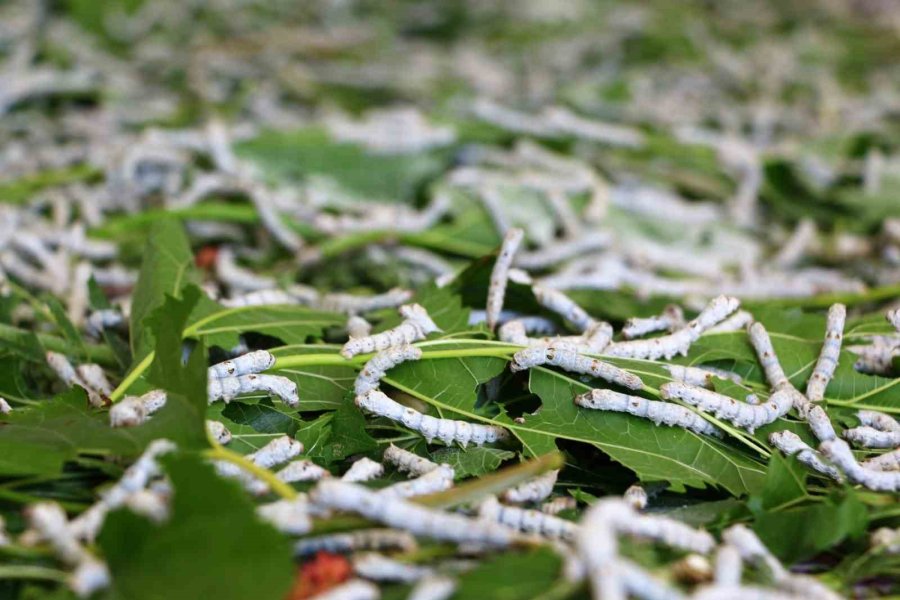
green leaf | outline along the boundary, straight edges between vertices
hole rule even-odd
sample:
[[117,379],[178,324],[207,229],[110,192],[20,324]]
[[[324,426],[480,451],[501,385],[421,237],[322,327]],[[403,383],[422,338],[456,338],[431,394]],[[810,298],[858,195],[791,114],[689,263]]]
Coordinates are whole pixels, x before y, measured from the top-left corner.
[[808,496],[806,484],[807,470],[793,457],[785,457],[778,453],[773,453],[770,458],[765,480],[762,488],[758,494],[751,497],[748,504],[753,512],[760,512],[791,504]]
[[521,552],[511,552],[485,559],[474,569],[461,576],[454,598],[464,599],[471,598],[490,598],[494,600],[523,600],[535,598],[550,588],[559,577],[561,562],[559,556],[548,548],[542,547],[531,551]]
[[54,321],[65,339],[73,348],[77,350],[79,357],[84,358],[86,354],[83,338],[68,317],[65,310],[59,300],[54,297],[49,297],[46,302]]
[[484,447],[470,447],[465,449],[450,447],[439,449],[431,453],[431,459],[440,464],[447,464],[454,468],[456,478],[478,477],[498,469],[502,463],[515,457],[515,453],[507,450]]
[[302,421],[297,415],[295,411],[290,412],[282,405],[274,405],[269,398],[262,398],[255,402],[249,402],[245,399],[227,404],[222,411],[222,415],[235,423],[248,425],[256,431],[263,433],[284,433],[290,435],[295,433],[298,426]]
[[171,519],[159,526],[124,509],[108,515],[99,539],[99,544],[108,562],[112,575],[112,598],[143,600],[216,598],[220,600],[255,598],[283,598],[290,587],[294,571],[290,541],[256,516],[253,504],[236,483],[221,479],[215,475],[211,466],[192,456],[179,455],[166,457],[162,461],[174,487]]
[[[276,361],[275,373],[287,377],[296,383],[301,400],[299,408],[301,412],[328,410],[335,410],[344,404],[345,399],[352,388],[358,372],[351,365],[309,365],[279,369]],[[324,352],[337,353],[338,347],[334,346],[317,345],[313,346],[276,348],[271,351],[276,357],[290,355],[320,354]]]

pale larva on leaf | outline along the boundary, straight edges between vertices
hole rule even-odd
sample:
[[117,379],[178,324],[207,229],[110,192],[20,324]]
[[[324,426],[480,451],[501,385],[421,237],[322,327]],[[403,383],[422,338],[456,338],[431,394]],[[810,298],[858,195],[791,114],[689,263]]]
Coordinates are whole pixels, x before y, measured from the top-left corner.
[[866,460],[860,464],[867,469],[879,471],[900,471],[900,448]]
[[893,417],[885,413],[869,410],[861,410],[857,412],[857,416],[862,426],[872,427],[881,431],[900,431],[900,423]]
[[394,465],[398,470],[407,472],[413,476],[418,476],[423,475],[437,468],[439,465],[421,456],[392,444],[390,444],[383,454],[383,460],[388,463]]
[[861,426],[845,430],[842,435],[855,445],[864,448],[887,449],[900,447],[900,431],[885,431],[879,430],[873,427]]
[[380,380],[384,377],[387,371],[406,361],[419,360],[422,356],[422,351],[414,346],[406,344],[399,346],[392,346],[377,353],[363,366],[354,383],[354,391],[357,396],[379,387]]
[[261,505],[256,508],[257,515],[283,533],[290,535],[302,535],[312,531],[312,520],[307,499],[301,495],[294,499],[284,499]]
[[664,425],[683,428],[699,434],[722,437],[723,433],[720,429],[689,408],[676,404],[651,400],[644,398],[624,394],[606,389],[595,389],[575,398],[575,404],[582,407],[592,409],[626,413],[647,419],[658,425]]
[[256,350],[228,360],[210,366],[208,370],[208,376],[212,379],[220,379],[228,377],[235,377],[250,374],[257,374],[272,368],[275,365],[276,359],[272,354],[264,350]]
[[670,303],[665,309],[662,314],[645,318],[634,317],[627,320],[622,329],[622,334],[625,339],[633,339],[658,331],[673,331],[683,326],[685,322],[683,312],[679,306]]
[[538,285],[533,285],[532,290],[537,301],[547,309],[560,315],[578,331],[583,332],[594,322],[588,313],[562,292],[554,289],[545,287]]
[[109,412],[110,427],[130,427],[137,426],[145,422],[149,417],[160,409],[166,404],[167,396],[163,390],[152,390],[140,396],[127,396],[117,403],[112,405]]
[[819,356],[814,369],[807,384],[806,393],[807,399],[812,402],[820,402],[823,398],[827,386],[833,376],[838,363],[846,317],[846,307],[841,304],[835,304],[830,307],[827,317],[825,339]]
[[756,352],[766,377],[772,389],[776,390],[788,386],[792,385],[786,376],[772,345],[771,340],[764,326],[760,322],[755,322],[748,328],[749,339]]
[[405,583],[412,583],[432,573],[430,568],[415,565],[398,561],[373,552],[367,552],[353,557],[352,563],[354,571],[357,575],[366,579],[376,581],[393,581]]
[[524,237],[524,230],[516,228],[508,230],[505,235],[491,274],[486,306],[486,320],[488,329],[494,330],[498,322],[503,306],[508,278],[508,273],[516,253]]
[[364,337],[350,339],[342,348],[341,355],[349,359],[356,355],[383,350],[390,347],[407,344],[424,339],[430,333],[440,331],[439,327],[433,322],[424,308],[417,304],[402,306],[399,311],[404,320],[401,324],[394,328],[383,332]]
[[572,343],[565,342],[552,342],[554,343],[536,345],[520,351],[514,355],[511,370],[515,372],[546,364],[556,366],[567,371],[588,375],[602,379],[633,390],[639,390],[643,388],[643,382],[638,376],[606,362],[580,354]]
[[382,464],[365,457],[363,457],[353,463],[349,469],[344,474],[341,479],[348,482],[358,482],[367,481],[381,477],[384,473],[384,467]]
[[572,522],[540,511],[505,505],[500,504],[496,497],[492,496],[479,503],[478,514],[480,519],[493,521],[523,532],[539,535],[544,538],[570,540],[574,539],[578,525]]
[[559,474],[559,470],[551,470],[511,489],[504,491],[500,497],[505,501],[511,503],[540,502],[551,495]]
[[299,460],[293,460],[276,473],[276,477],[282,481],[289,483],[304,481],[316,481],[324,477],[330,476],[330,472],[309,460],[303,459]]
[[774,392],[765,403],[751,405],[707,389],[680,382],[670,382],[660,386],[660,396],[665,399],[679,399],[705,412],[710,412],[720,419],[728,421],[751,432],[758,428],[773,422],[788,413],[793,406],[792,394],[787,390],[779,390]]
[[395,529],[364,529],[343,533],[338,533],[303,539],[297,542],[294,548],[295,555],[306,556],[322,551],[333,553],[344,553],[365,550],[388,550],[411,551],[417,548],[417,543],[415,538],[407,532]]
[[816,471],[837,481],[843,481],[843,476],[839,470],[826,462],[818,452],[809,446],[798,436],[792,432],[786,431],[774,432],[769,435],[769,441],[777,448],[787,456],[796,456],[799,462]]
[[450,489],[453,485],[455,474],[454,469],[448,465],[442,464],[426,473],[407,481],[397,483],[382,489],[378,492],[387,497],[394,497],[407,498],[435,493]]
[[824,455],[842,471],[852,483],[858,484],[874,491],[896,492],[900,490],[900,472],[888,471],[878,471],[866,468],[857,462],[849,446],[844,440],[834,439],[821,443],[820,452]]
[[275,375],[255,374],[251,373],[246,375],[209,379],[207,387],[209,404],[221,399],[227,403],[241,394],[264,391],[278,397],[286,406],[295,407],[300,403],[296,383],[285,377]]
[[645,509],[648,503],[648,495],[646,491],[642,486],[635,484],[628,488],[623,495],[623,499],[634,509],[639,511]]

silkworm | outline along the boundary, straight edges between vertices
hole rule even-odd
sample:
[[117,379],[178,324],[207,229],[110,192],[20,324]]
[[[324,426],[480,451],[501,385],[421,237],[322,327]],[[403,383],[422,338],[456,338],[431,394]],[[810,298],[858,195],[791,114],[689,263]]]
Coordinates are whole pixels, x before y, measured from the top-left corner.
[[570,540],[574,539],[578,526],[574,523],[540,511],[526,509],[500,504],[496,497],[491,496],[479,504],[478,515],[480,519],[496,522],[522,532],[536,534],[551,539],[557,539]]
[[532,290],[537,301],[544,307],[560,315],[568,322],[580,332],[584,332],[593,323],[593,319],[579,306],[572,300],[562,292],[551,288],[547,288],[539,285],[534,285]]
[[503,307],[508,278],[508,272],[524,236],[524,230],[516,228],[507,231],[491,273],[486,305],[486,320],[488,329],[493,331],[497,324]]
[[900,423],[893,417],[885,413],[869,410],[861,410],[857,412],[857,416],[860,421],[861,425],[875,428],[881,431],[900,431]]
[[274,439],[258,450],[244,457],[256,464],[264,468],[270,468],[274,466],[290,460],[300,454],[303,450],[303,444],[289,436],[285,435]]
[[432,569],[395,560],[373,552],[367,552],[353,557],[352,563],[354,572],[359,576],[369,580],[380,581],[394,581],[406,583],[412,583],[432,573]]
[[745,330],[747,325],[753,322],[753,315],[747,311],[739,310],[729,317],[712,327],[706,330],[706,333],[725,333]]
[[511,489],[504,491],[500,497],[505,501],[511,503],[516,503],[539,502],[545,499],[551,495],[559,474],[559,469],[551,470],[539,476],[529,480]]
[[898,331],[900,331],[900,309],[894,309],[886,312],[886,320]]
[[424,339],[429,333],[440,331],[439,327],[433,322],[423,307],[417,304],[405,305],[400,308],[400,313],[405,319],[400,325],[392,329],[365,337],[351,339],[342,347],[341,355],[348,359],[358,354],[380,351],[393,346],[407,344]]
[[216,253],[215,270],[217,279],[231,290],[239,290],[245,292],[266,290],[276,287],[276,282],[273,278],[258,275],[252,271],[238,265],[233,250],[227,246],[220,246]]
[[673,379],[687,384],[707,388],[712,387],[712,381],[713,373],[705,369],[696,367],[677,365],[664,365],[664,368],[669,372]]
[[595,389],[575,398],[576,405],[586,408],[626,413],[651,420],[657,425],[661,424],[674,427],[680,427],[702,435],[723,436],[722,431],[697,413],[681,405],[651,400],[644,398],[619,393],[612,390],[602,389]]
[[540,510],[548,514],[554,515],[567,510],[574,510],[577,506],[577,501],[572,496],[558,496],[542,504]]
[[130,427],[137,426],[145,422],[149,417],[160,409],[166,404],[167,396],[163,390],[152,390],[140,396],[127,396],[119,402],[112,405],[109,412],[110,427]]
[[778,252],[772,259],[773,264],[783,269],[792,267],[801,261],[811,247],[815,244],[818,233],[814,220],[808,218],[804,218],[799,222],[794,231]]
[[623,495],[623,499],[635,510],[643,510],[648,505],[648,496],[646,491],[642,486],[634,484],[628,488]]
[[330,476],[330,473],[325,469],[309,460],[302,459],[300,460],[293,460],[275,474],[277,478],[284,482],[289,483],[305,481],[316,481],[324,477]]
[[820,402],[824,397],[825,390],[836,369],[840,352],[846,315],[846,307],[841,304],[835,304],[830,307],[827,317],[825,339],[824,343],[812,374],[807,384],[806,396],[810,402]]
[[325,294],[313,301],[305,300],[299,291],[299,286],[293,286],[288,290],[304,304],[308,304],[318,309],[349,314],[358,314],[399,307],[412,298],[412,291],[400,288],[393,288],[382,294],[364,296],[342,293],[331,293]]
[[373,583],[360,579],[352,579],[350,580],[328,589],[328,590],[315,596],[315,600],[378,600],[381,596],[379,588]]
[[518,320],[511,320],[501,325],[497,332],[499,340],[512,344],[524,346],[530,345],[531,341],[527,334],[526,328],[522,322]]
[[224,424],[218,421],[206,419],[206,429],[208,436],[221,445],[226,445],[231,442],[232,437],[231,433]]
[[246,185],[247,195],[253,204],[263,226],[279,244],[288,250],[296,254],[303,248],[303,241],[299,235],[285,225],[275,207],[274,194],[266,187],[257,183]]
[[344,474],[340,479],[348,482],[361,482],[379,478],[384,474],[384,467],[382,464],[364,457],[353,463],[349,469]]
[[383,460],[388,463],[394,465],[398,470],[407,472],[413,476],[421,476],[439,467],[439,465],[427,459],[395,445],[391,444],[385,451],[383,455]]
[[221,300],[220,303],[227,308],[233,308],[255,306],[280,305],[294,305],[300,303],[297,299],[286,291],[278,289],[263,290],[255,291]]
[[103,309],[91,312],[85,322],[85,329],[89,335],[96,338],[101,336],[104,330],[117,328],[125,322],[123,314],[118,309]]
[[4,414],[4,415],[12,413],[12,408],[8,402],[4,398],[0,397],[0,414]]
[[819,450],[840,469],[844,472],[848,480],[855,484],[859,484],[874,491],[897,492],[900,488],[900,472],[890,471],[877,471],[865,468],[857,462],[849,446],[845,441],[836,438],[822,443]]
[[662,314],[646,318],[631,318],[626,321],[622,329],[622,334],[625,339],[633,339],[658,331],[673,331],[685,325],[683,310],[678,305],[671,304],[666,307]]
[[866,448],[895,448],[900,447],[900,431],[882,431],[873,427],[861,426],[845,430],[843,434],[846,439],[858,446]]
[[348,318],[346,327],[349,338],[359,338],[368,336],[371,332],[372,326],[366,319],[356,315],[352,315]]
[[465,448],[469,442],[479,445],[495,442],[509,438],[508,432],[501,427],[448,419],[439,419],[403,406],[376,389],[355,398],[356,405],[370,413],[400,422],[405,426],[422,434],[430,444],[436,437],[448,445],[457,442]]
[[826,412],[819,405],[813,405],[806,415],[807,422],[818,440],[822,442],[832,440],[836,438],[836,433]]
[[312,531],[312,521],[307,499],[303,496],[299,496],[295,499],[284,499],[266,504],[259,505],[256,509],[257,515],[283,533],[290,535],[302,535]]
[[798,436],[792,432],[786,431],[774,432],[769,435],[769,441],[777,448],[787,456],[796,456],[799,462],[816,471],[837,481],[843,481],[843,474],[833,466],[827,463],[818,452],[809,446]]
[[480,544],[497,547],[507,546],[519,538],[514,531],[497,523],[472,519],[458,514],[447,513],[428,508],[403,499],[396,498],[387,503],[377,491],[369,490],[359,485],[332,479],[320,480],[310,494],[310,499],[319,506],[344,511],[355,512],[367,518],[395,528],[406,530],[414,535],[463,544]]
[[613,329],[611,325],[604,321],[595,321],[586,329],[583,335],[584,343],[591,354],[601,354],[607,347],[611,341],[613,336]]
[[283,376],[269,375],[249,374],[235,377],[225,377],[218,379],[210,379],[207,385],[208,399],[210,403],[220,399],[228,403],[239,395],[254,392],[264,391],[280,398],[283,403],[290,407],[295,407],[300,403],[296,383]]
[[169,503],[171,494],[166,493],[162,493],[156,490],[147,489],[143,490],[139,490],[129,495],[125,500],[124,505],[130,510],[135,513],[145,517],[158,524],[167,520],[170,516]]
[[900,528],[896,529],[892,529],[887,527],[881,527],[873,532],[870,538],[872,547],[888,554],[896,554],[900,553]]
[[800,598],[792,594],[782,592],[775,590],[766,589],[758,586],[734,584],[736,585],[717,585],[704,587],[696,591],[691,597],[692,600],[733,600],[739,598],[743,600],[801,600]]
[[716,549],[715,561],[714,580],[717,586],[739,586],[742,578],[743,564],[741,553],[735,546],[728,544],[723,544]]
[[397,483],[381,489],[380,493],[385,496],[391,498],[395,497],[406,498],[440,492],[452,488],[456,471],[448,465],[442,464],[428,472],[410,480]]
[[332,553],[345,553],[363,550],[396,550],[407,552],[417,549],[416,539],[407,532],[395,529],[364,529],[343,533],[332,534],[304,539],[297,542],[294,547],[294,553],[298,556],[307,556],[315,554],[321,551]]
[[536,270],[548,268],[577,256],[583,256],[608,247],[611,242],[611,237],[604,232],[596,231],[591,231],[574,238],[565,239],[546,245],[535,251],[523,251],[518,253],[513,263],[522,269]]
[[640,377],[613,365],[600,360],[579,354],[577,350],[572,344],[556,342],[534,346],[515,353],[511,365],[511,370],[515,372],[546,364],[556,366],[564,370],[603,379],[630,389],[639,390],[643,388],[643,383]]
[[779,390],[773,393],[766,402],[756,405],[747,404],[713,391],[679,382],[670,382],[660,386],[660,396],[665,399],[679,399],[706,412],[712,412],[717,418],[728,421],[751,432],[758,428],[773,422],[788,413],[793,406],[793,396],[788,390]]
[[631,561],[619,557],[615,562],[614,568],[618,570],[625,589],[630,596],[644,600],[683,600],[687,597],[676,589],[659,579],[653,576]]
[[364,365],[357,377],[354,384],[355,395],[361,395],[373,389],[378,389],[381,380],[385,375],[387,371],[404,362],[414,360],[420,360],[423,351],[414,346],[406,344],[399,346],[392,346],[377,353]]
[[772,345],[771,340],[764,326],[759,322],[755,322],[748,328],[749,339],[751,344],[755,350],[764,372],[766,378],[772,389],[777,390],[783,387],[792,385],[785,374]]
[[454,593],[457,587],[457,581],[447,576],[435,575],[428,575],[419,580],[410,592],[407,600],[448,600]]
[[656,360],[664,356],[667,360],[678,354],[686,355],[690,347],[706,330],[722,320],[737,309],[739,302],[736,298],[724,296],[718,296],[711,301],[698,315],[685,326],[670,334],[648,339],[632,340],[610,344],[603,354],[616,357],[649,359]]
[[858,359],[853,368],[862,373],[882,375],[890,375],[893,371],[893,359],[900,351],[900,340],[895,336],[874,336],[869,345],[858,345],[848,346],[847,350],[857,355]]
[[866,460],[860,464],[865,468],[878,471],[900,471],[900,448]]
[[273,367],[276,361],[275,356],[265,350],[257,350],[210,366],[208,370],[208,375],[210,379],[219,379],[260,373]]
[[48,351],[45,356],[48,365],[69,388],[76,384],[87,392],[90,404],[95,407],[102,407],[108,404],[109,396],[112,392],[112,388],[101,366],[91,363],[84,364],[74,367],[63,354]]

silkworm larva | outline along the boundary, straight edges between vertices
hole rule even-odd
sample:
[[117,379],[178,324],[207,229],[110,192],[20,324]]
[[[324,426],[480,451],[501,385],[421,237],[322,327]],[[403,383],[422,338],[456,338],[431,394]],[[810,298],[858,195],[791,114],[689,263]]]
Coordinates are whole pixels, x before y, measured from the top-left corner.
[[104,309],[91,312],[85,322],[85,329],[89,335],[96,338],[101,336],[104,330],[116,328],[123,324],[125,321],[123,314],[117,309]]
[[348,482],[361,482],[379,478],[384,474],[384,467],[382,464],[365,457],[363,457],[353,463],[349,469],[344,474],[340,479]]
[[900,528],[895,528],[881,527],[873,532],[870,538],[871,547],[879,549],[888,554],[896,554],[900,553]]
[[537,345],[518,352],[514,355],[511,368],[514,372],[546,364],[557,366],[566,371],[593,376],[630,389],[639,390],[643,388],[643,383],[640,377],[613,365],[587,356],[581,355],[572,344],[563,342]]
[[552,243],[530,252],[526,251],[518,252],[513,264],[521,268],[532,270],[544,269],[565,261],[576,256],[582,256],[609,246],[611,239],[609,235],[603,232],[595,231],[589,231],[578,237]]
[[713,373],[702,368],[678,365],[665,365],[666,370],[669,372],[673,379],[688,384],[708,388],[712,387],[712,381]]
[[218,443],[222,445],[226,445],[231,442],[232,437],[231,433],[224,424],[218,421],[206,419],[206,426],[207,434]]
[[448,465],[442,464],[430,471],[415,478],[380,489],[380,493],[387,497],[394,497],[407,498],[444,491],[452,487],[455,475],[455,470]]
[[897,331],[900,331],[900,309],[894,309],[886,312],[886,318],[889,323],[891,323]]
[[509,433],[501,427],[448,419],[440,419],[424,414],[399,404],[378,390],[372,390],[361,396],[357,396],[355,401],[358,406],[368,412],[400,422],[405,426],[421,433],[429,443],[436,437],[449,445],[455,441],[464,447],[470,442],[479,445],[506,439]]
[[549,310],[558,314],[562,317],[580,332],[584,332],[594,321],[587,312],[562,292],[554,289],[545,287],[538,285],[533,285],[532,290],[536,299],[541,305]]
[[452,578],[440,575],[429,575],[421,579],[410,592],[407,600],[448,600],[453,594],[457,587],[457,582]]
[[371,332],[372,326],[366,319],[356,315],[352,315],[348,318],[346,327],[349,338],[359,338],[368,336]]
[[102,367],[93,363],[85,363],[75,367],[79,383],[87,392],[92,405],[96,407],[101,407],[109,404],[109,397],[112,393],[113,389]]
[[303,459],[292,461],[276,473],[276,477],[282,481],[289,483],[304,481],[316,481],[324,477],[330,476],[330,473],[325,469],[309,460]]
[[307,499],[303,496],[299,496],[295,499],[284,499],[261,505],[256,508],[257,515],[283,533],[290,535],[303,535],[312,530],[312,522]]
[[814,405],[808,411],[806,418],[809,425],[817,439],[822,442],[832,440],[836,438],[836,433],[826,412],[819,405]]
[[522,322],[518,320],[511,320],[501,325],[498,330],[498,337],[501,341],[517,345],[528,346],[531,342],[527,334],[526,328]]
[[577,501],[572,496],[558,496],[542,504],[540,508],[542,512],[549,514],[554,515],[566,510],[574,510],[577,506]]
[[255,464],[264,468],[270,468],[274,466],[285,462],[299,455],[303,450],[303,444],[287,435],[284,435],[274,439],[258,450],[253,453],[247,455],[246,458]]
[[140,396],[127,396],[117,403],[112,405],[109,412],[110,426],[115,427],[130,427],[137,426],[145,422],[151,415],[159,410],[166,404],[167,396],[163,390],[152,390]]
[[648,503],[648,495],[645,489],[642,486],[634,484],[628,488],[623,495],[623,499],[634,509],[639,511],[645,509]]
[[591,354],[601,354],[607,347],[611,341],[613,336],[613,328],[609,323],[602,321],[595,321],[586,329],[583,335],[584,343]]
[[319,482],[310,495],[312,501],[322,507],[345,511],[355,512],[365,517],[392,527],[408,531],[413,534],[463,544],[481,544],[489,546],[507,546],[519,538],[514,531],[497,523],[472,519],[456,514],[438,511],[398,498],[388,502],[376,491],[369,490],[361,486],[332,479],[326,479]]
[[405,320],[398,326],[383,332],[364,337],[351,339],[342,348],[341,355],[348,359],[358,354],[366,353],[383,350],[392,346],[407,344],[424,339],[429,333],[440,331],[439,327],[432,321],[423,307],[417,304],[401,306],[400,311]]
[[737,586],[741,583],[743,567],[743,562],[741,553],[735,546],[728,544],[723,544],[716,549],[715,562],[714,580],[717,586]]
[[12,408],[8,402],[4,398],[0,398],[0,414],[9,414],[12,412]]
[[849,446],[844,440],[834,439],[822,443],[819,450],[840,469],[852,483],[859,484],[874,491],[897,492],[900,488],[900,472],[888,471],[889,472],[871,470],[864,467],[857,462]]
[[439,465],[423,457],[392,444],[385,451],[383,455],[383,460],[395,466],[398,470],[407,472],[413,476],[418,476],[423,475],[437,468]]
[[294,548],[294,553],[299,556],[305,556],[312,555],[320,551],[332,553],[345,553],[363,550],[388,550],[411,551],[417,548],[417,543],[414,537],[407,532],[394,529],[365,529],[344,533],[339,533],[304,539],[297,542]]
[[276,283],[273,278],[261,276],[237,264],[236,258],[233,250],[227,246],[218,247],[216,254],[215,269],[218,280],[232,290],[251,291],[260,291],[276,287]]
[[500,504],[496,497],[491,496],[480,504],[478,513],[480,519],[493,521],[523,532],[536,534],[546,538],[553,539],[573,540],[578,527],[576,523],[539,511],[504,505]]
[[265,391],[280,398],[283,403],[291,407],[295,407],[300,403],[296,383],[285,377],[273,375],[248,374],[236,377],[227,377],[209,380],[207,388],[208,394],[208,400],[211,404],[220,398],[227,403],[239,395],[252,392]]
[[777,448],[787,456],[796,456],[799,462],[816,471],[837,481],[843,481],[843,476],[838,469],[824,461],[820,454],[808,445],[798,436],[792,432],[786,430],[770,434],[769,441]]
[[432,569],[398,561],[373,552],[367,552],[354,557],[352,561],[354,571],[357,575],[369,580],[380,581],[396,581],[406,583],[415,582],[432,573]]
[[275,356],[265,350],[256,350],[228,360],[210,366],[208,370],[208,376],[212,379],[219,379],[229,377],[236,377],[244,375],[260,373],[273,367],[276,361]]
[[869,410],[861,410],[857,412],[857,416],[860,421],[861,425],[875,428],[881,431],[900,431],[900,423],[893,417],[885,413]]
[[360,395],[379,387],[380,379],[384,377],[387,371],[404,362],[414,360],[420,360],[423,351],[414,346],[405,344],[400,346],[392,346],[375,354],[364,366],[356,378],[354,385],[355,394]]
[[682,309],[678,305],[671,304],[666,307],[662,314],[646,318],[640,318],[636,317],[628,319],[625,323],[622,329],[622,334],[625,339],[634,339],[656,331],[673,331],[685,325],[684,318]]
[[670,382],[660,386],[660,396],[665,399],[679,399],[706,412],[712,412],[717,418],[729,421],[752,432],[756,429],[770,423],[787,414],[793,406],[792,394],[787,390],[779,390],[773,393],[765,403],[754,405],[739,401],[713,391],[679,382]]
[[823,399],[826,388],[833,375],[838,363],[846,315],[846,307],[841,304],[835,304],[830,307],[827,317],[825,339],[819,356],[812,374],[807,384],[806,396],[810,402],[819,402]]
[[753,322],[753,315],[747,311],[740,310],[716,325],[706,330],[706,333],[724,333],[745,330],[747,325]]
[[519,485],[502,493],[501,497],[505,502],[514,503],[539,502],[550,496],[557,481],[559,470],[551,470],[543,474]]
[[297,299],[286,291],[279,289],[269,289],[256,291],[222,300],[219,302],[224,306],[228,308],[232,308],[254,306],[279,305],[294,305],[299,303]]
[[756,352],[765,374],[766,378],[772,389],[776,390],[791,385],[783,370],[772,345],[771,340],[764,326],[760,322],[755,322],[748,328],[749,339]]
[[842,435],[854,444],[861,447],[881,449],[884,448],[895,448],[900,447],[900,431],[883,431],[867,426],[861,426],[845,430]]
[[[303,304],[310,304],[318,309],[351,314],[365,313],[390,308],[396,308],[412,299],[413,292],[400,288],[394,288],[384,293],[368,296],[364,296],[342,293],[331,293],[325,294],[313,302],[304,301],[302,297],[298,297]],[[293,286],[290,290],[294,295],[298,295],[298,286]]]
[[900,471],[900,448],[877,456],[869,459],[861,463],[863,467],[871,470],[882,471]]
[[636,564],[620,557],[615,562],[615,567],[619,572],[628,595],[644,600],[683,600],[687,597],[676,589],[647,572]]
[[672,566],[672,574],[677,581],[688,584],[697,584],[711,581],[713,578],[713,567],[708,558],[697,554],[688,554],[683,558],[675,562]]
[[636,416],[649,419],[656,424],[684,428],[699,434],[719,437],[723,435],[721,430],[697,413],[681,405],[651,400],[644,398],[619,393],[612,390],[602,389],[595,389],[575,398],[575,403],[580,406],[593,409],[627,413]]
[[351,579],[315,596],[313,600],[378,600],[381,596],[379,588],[373,583],[360,579]]
[[496,326],[503,307],[508,278],[508,272],[524,236],[524,230],[516,228],[507,230],[491,274],[486,306],[486,320],[488,328],[493,331]]

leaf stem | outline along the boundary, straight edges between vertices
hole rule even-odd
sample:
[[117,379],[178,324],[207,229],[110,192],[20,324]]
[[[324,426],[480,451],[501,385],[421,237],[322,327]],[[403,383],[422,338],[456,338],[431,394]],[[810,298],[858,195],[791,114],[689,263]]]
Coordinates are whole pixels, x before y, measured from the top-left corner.
[[213,447],[203,452],[205,457],[212,460],[221,460],[229,462],[241,468],[268,485],[273,492],[285,499],[292,500],[296,498],[299,494],[291,486],[277,478],[271,471],[254,463],[242,455],[228,449],[213,441]]
[[47,567],[32,565],[2,565],[0,568],[0,580],[7,579],[28,579],[64,582],[68,579],[68,574],[64,571]]
[[155,351],[150,351],[132,370],[115,389],[110,395],[110,401],[114,403],[121,399],[134,382],[142,376],[152,363],[155,356]]

